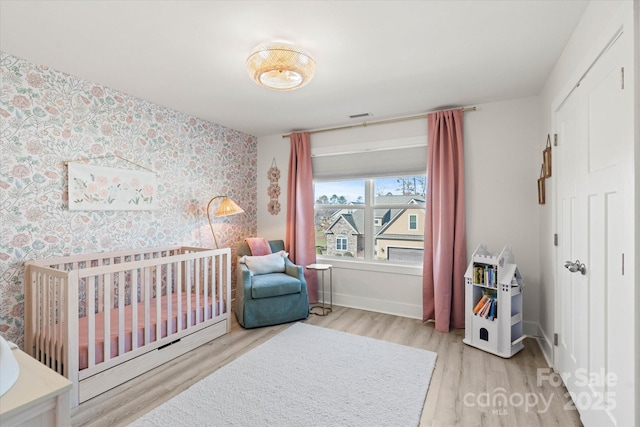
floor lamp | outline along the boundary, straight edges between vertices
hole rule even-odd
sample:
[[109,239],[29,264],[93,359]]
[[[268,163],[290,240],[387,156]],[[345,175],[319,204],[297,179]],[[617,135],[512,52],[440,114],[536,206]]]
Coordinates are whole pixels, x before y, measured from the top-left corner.
[[244,210],[238,206],[238,205],[225,195],[219,195],[214,197],[208,202],[207,207],[207,215],[209,223],[210,228],[213,236],[216,249],[219,248],[216,236],[214,231],[210,214],[210,207],[213,201],[219,198],[223,199],[220,204],[213,217],[222,217],[229,216],[237,214],[244,213]]

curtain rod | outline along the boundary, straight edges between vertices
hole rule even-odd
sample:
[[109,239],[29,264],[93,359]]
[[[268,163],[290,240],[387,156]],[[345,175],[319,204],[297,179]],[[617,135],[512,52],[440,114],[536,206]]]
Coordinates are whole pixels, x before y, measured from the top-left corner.
[[[426,118],[431,112],[417,115],[397,118],[386,119],[370,122],[364,122],[357,124],[347,125],[329,128],[320,129],[307,131],[309,134],[320,133],[329,131],[340,130],[358,127],[365,127],[369,125],[383,124],[392,123],[421,118]],[[475,106],[471,107],[466,107],[462,108],[463,112],[476,111],[478,107]],[[282,135],[282,138],[286,138],[290,137],[291,133]],[[454,108],[449,110],[441,110],[446,111],[455,110]]]

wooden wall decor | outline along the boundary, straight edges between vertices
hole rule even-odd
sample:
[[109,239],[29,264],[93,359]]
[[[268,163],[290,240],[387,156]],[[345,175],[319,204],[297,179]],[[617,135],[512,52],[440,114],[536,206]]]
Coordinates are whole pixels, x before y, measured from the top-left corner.
[[545,204],[545,176],[544,163],[541,167],[541,171],[540,176],[537,181],[538,187],[538,203],[542,205]]
[[548,134],[547,139],[546,146],[543,152],[543,160],[544,178],[548,178],[552,176],[552,162],[551,145],[550,134]]
[[278,200],[280,193],[280,188],[278,184],[278,181],[280,177],[280,171],[277,166],[276,161],[274,156],[271,167],[268,172],[268,176],[270,183],[267,191],[270,199],[267,209],[271,215],[277,215],[280,211],[280,204]]

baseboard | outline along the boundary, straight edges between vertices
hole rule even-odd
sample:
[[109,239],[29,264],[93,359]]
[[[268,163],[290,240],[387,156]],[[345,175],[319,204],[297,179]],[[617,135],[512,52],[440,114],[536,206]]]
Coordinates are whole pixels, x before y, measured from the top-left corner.
[[542,353],[547,363],[551,367],[553,367],[553,345],[551,340],[546,335],[538,323],[534,322],[528,322],[524,321],[523,324],[523,330],[526,335],[531,338],[535,338]]
[[[351,295],[339,294],[333,293],[333,303],[336,305],[351,308],[388,314],[415,319],[422,319],[422,305],[416,305],[393,302],[390,301]],[[326,297],[326,302],[329,303],[329,296],[327,292]]]
[[553,341],[543,332],[540,327],[540,334],[537,338],[538,343],[541,349],[547,363],[550,367],[554,368],[553,356],[554,352],[553,347]]

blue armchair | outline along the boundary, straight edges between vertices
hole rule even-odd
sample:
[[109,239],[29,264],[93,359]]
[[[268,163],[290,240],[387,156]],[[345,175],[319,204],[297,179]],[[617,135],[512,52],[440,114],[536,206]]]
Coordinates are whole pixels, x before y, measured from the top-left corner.
[[[251,257],[251,252],[247,243],[243,241],[237,244],[238,264],[237,266],[235,308],[236,317],[240,325],[246,328],[252,328],[279,324],[309,318],[309,307],[307,285],[303,272],[303,267],[293,264],[288,258],[284,256],[284,271],[275,272],[261,271],[254,268],[258,273],[252,272],[247,262],[241,262],[244,256]],[[273,254],[284,250],[284,242],[280,240],[271,240],[269,244]],[[254,261],[258,257],[252,257]]]

